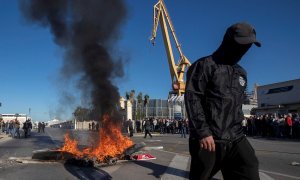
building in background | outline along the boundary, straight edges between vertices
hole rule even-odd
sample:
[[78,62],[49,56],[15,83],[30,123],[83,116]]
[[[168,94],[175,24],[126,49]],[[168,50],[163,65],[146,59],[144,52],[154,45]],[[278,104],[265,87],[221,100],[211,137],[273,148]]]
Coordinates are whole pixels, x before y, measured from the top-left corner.
[[257,87],[257,92],[258,108],[253,109],[253,113],[258,114],[263,114],[267,113],[274,114],[283,114],[296,112],[300,113],[300,79],[296,79],[294,80],[287,81],[281,82],[260,86]]
[[22,114],[17,113],[13,114],[0,114],[0,118],[1,116],[2,118],[5,123],[10,121],[13,120],[17,119],[20,123],[24,123],[25,121],[29,119],[31,120],[31,116],[30,118],[27,114]]
[[[125,117],[129,117],[125,115],[127,111],[131,116],[133,120],[141,120],[145,118],[157,118],[176,119],[178,120],[187,118],[183,96],[179,96],[179,97],[174,96],[174,97],[167,99],[169,100],[163,99],[150,99],[148,104],[145,107],[143,104],[139,104],[134,101],[133,105],[128,108],[125,104],[124,118]],[[249,117],[252,109],[257,107],[256,89],[253,92],[249,93],[245,96],[245,101],[242,107],[244,115],[247,117]]]
[[171,97],[169,100],[163,99],[150,99],[148,104],[146,105],[142,104],[138,104],[135,100],[132,106],[132,118],[135,120],[141,120],[145,118],[158,118],[175,119],[179,119],[186,118],[185,108],[184,105],[184,101],[183,99],[175,98],[171,99]]
[[61,121],[58,119],[55,118],[52,120],[47,121],[47,126],[53,127],[52,126],[58,125],[63,121]]

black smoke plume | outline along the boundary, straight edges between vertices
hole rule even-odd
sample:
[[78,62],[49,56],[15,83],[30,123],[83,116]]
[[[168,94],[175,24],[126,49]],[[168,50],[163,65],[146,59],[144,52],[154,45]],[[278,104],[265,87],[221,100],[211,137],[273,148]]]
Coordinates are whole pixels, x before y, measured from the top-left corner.
[[122,58],[116,56],[115,44],[119,38],[120,28],[126,17],[127,12],[125,4],[122,0],[24,0],[20,2],[21,11],[24,15],[26,20],[33,24],[37,24],[43,27],[49,28],[54,38],[54,42],[58,45],[63,48],[65,54],[64,59],[63,66],[61,70],[63,79],[72,84],[76,79],[75,87],[79,90],[81,98],[90,103],[93,110],[93,114],[97,114],[98,118],[105,113],[110,113],[115,109],[116,105],[119,101],[119,95],[117,87],[113,83],[114,79],[123,76]]

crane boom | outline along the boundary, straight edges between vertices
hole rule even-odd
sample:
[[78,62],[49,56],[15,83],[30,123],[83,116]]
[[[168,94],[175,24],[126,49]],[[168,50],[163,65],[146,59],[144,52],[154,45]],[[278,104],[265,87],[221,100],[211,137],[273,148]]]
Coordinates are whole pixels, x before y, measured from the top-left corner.
[[[190,66],[191,64],[184,54],[183,53],[179,42],[176,36],[174,28],[167,10],[163,0],[159,0],[154,6],[153,16],[153,26],[152,35],[150,40],[154,46],[159,21],[160,23],[161,29],[164,42],[169,65],[170,72],[172,83],[172,90],[169,94],[174,94],[180,96],[185,93],[185,82],[184,78],[185,72],[186,67]],[[170,40],[168,26],[170,29],[170,31],[174,40],[175,44],[180,56],[180,61],[176,64],[175,63],[174,56],[172,46]]]

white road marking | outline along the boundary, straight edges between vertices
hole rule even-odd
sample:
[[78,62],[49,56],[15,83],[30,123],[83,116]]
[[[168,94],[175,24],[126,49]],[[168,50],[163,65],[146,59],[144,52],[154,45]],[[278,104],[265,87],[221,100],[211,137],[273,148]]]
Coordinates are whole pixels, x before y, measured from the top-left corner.
[[[159,150],[159,151],[172,154],[177,155],[178,155],[178,153],[173,152],[164,150]],[[180,154],[180,155],[184,155],[182,154]],[[187,157],[189,157],[188,155]]]
[[162,140],[148,140],[145,142],[160,142]]
[[163,146],[148,146],[144,147],[144,150],[159,150],[163,149]]
[[7,159],[12,160],[17,160],[22,159],[27,160],[31,160],[32,158],[28,156],[24,157],[10,157]]
[[[162,175],[161,180],[175,180],[173,179],[180,180],[186,180],[185,174],[186,170],[188,173],[189,169],[188,170],[189,161],[190,157],[182,155],[176,154],[169,165],[165,173]],[[268,171],[263,170],[259,170],[259,175],[261,180],[274,180],[273,178],[266,174],[266,173],[283,176],[283,177],[287,177],[296,179],[300,179],[299,177],[292,176],[284,174]],[[221,176],[222,178],[221,172],[220,174],[216,174],[214,177],[218,179],[222,179]],[[163,152],[167,152],[169,151],[165,151]],[[170,152],[168,153],[172,153],[174,152]]]
[[259,172],[259,174],[260,180],[275,180],[273,178],[262,172]]
[[178,180],[182,179],[185,180],[185,172],[187,171],[189,159],[188,157],[180,155],[177,154],[172,160],[167,169],[165,173],[162,175],[161,180],[174,180],[174,179]]

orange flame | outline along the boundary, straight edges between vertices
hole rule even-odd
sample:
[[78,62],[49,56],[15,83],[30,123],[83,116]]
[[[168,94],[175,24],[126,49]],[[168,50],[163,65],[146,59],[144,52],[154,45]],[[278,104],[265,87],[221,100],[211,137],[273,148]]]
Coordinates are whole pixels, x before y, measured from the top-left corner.
[[78,148],[78,143],[77,141],[70,138],[69,134],[65,134],[65,142],[63,147],[58,150],[65,151],[66,151],[73,154],[77,157],[81,157],[86,156],[90,158],[96,158],[98,162],[102,162],[108,157],[118,157],[122,155],[126,149],[133,145],[133,143],[130,139],[130,138],[123,136],[121,132],[121,126],[119,126],[115,124],[111,121],[109,121],[109,116],[104,114],[102,124],[103,125],[99,132],[100,139],[96,147],[92,148],[93,147],[89,147],[81,151]]
[[78,146],[78,142],[77,141],[70,138],[69,132],[64,135],[65,142],[63,147],[59,149],[59,150],[68,152],[72,154],[73,154],[78,157],[82,157],[83,155],[84,154],[80,151],[79,150],[77,146]]

